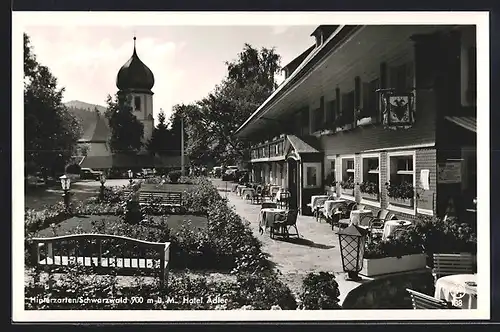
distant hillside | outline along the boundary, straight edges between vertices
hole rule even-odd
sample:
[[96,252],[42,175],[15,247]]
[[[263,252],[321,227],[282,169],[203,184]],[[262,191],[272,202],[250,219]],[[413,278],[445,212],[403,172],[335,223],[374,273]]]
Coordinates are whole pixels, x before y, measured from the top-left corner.
[[66,107],[68,108],[69,112],[73,113],[80,121],[82,126],[83,132],[82,139],[90,139],[94,132],[96,125],[96,108],[99,112],[99,115],[104,119],[104,114],[106,107],[75,100],[65,103]]
[[99,105],[92,104],[76,100],[75,100],[65,103],[65,104],[68,108],[73,107],[71,108],[76,108],[84,110],[94,111],[96,107],[98,109],[100,113],[104,113],[106,111],[106,107]]

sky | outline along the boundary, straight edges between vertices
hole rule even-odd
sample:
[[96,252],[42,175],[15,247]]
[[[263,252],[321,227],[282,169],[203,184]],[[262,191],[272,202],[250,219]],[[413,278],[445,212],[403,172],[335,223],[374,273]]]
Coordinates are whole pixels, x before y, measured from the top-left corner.
[[[286,65],[315,42],[310,35],[316,26],[312,25],[226,26],[125,26],[121,25],[111,26],[80,25],[76,26],[25,26],[25,31],[30,37],[34,52],[39,62],[49,67],[52,73],[57,77],[59,85],[65,88],[64,101],[78,100],[105,106],[106,95],[117,92],[115,83],[118,70],[131,57],[133,50],[133,36],[137,36],[136,45],[138,57],[152,70],[155,78],[153,106],[155,118],[162,108],[168,116],[173,106],[180,103],[192,103],[208,95],[227,73],[225,61],[235,60],[246,42],[257,48],[266,47],[275,47],[277,52],[282,57],[281,64]],[[284,77],[277,77],[279,83]]]

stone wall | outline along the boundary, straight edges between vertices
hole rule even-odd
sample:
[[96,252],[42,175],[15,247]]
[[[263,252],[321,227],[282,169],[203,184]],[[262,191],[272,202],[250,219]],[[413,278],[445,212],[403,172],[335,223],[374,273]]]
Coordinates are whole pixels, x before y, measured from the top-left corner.
[[347,294],[342,304],[343,309],[412,309],[411,297],[406,290],[408,288],[430,295],[434,294],[434,282],[432,274],[428,268],[424,270],[414,271],[389,275],[366,281],[362,283]]

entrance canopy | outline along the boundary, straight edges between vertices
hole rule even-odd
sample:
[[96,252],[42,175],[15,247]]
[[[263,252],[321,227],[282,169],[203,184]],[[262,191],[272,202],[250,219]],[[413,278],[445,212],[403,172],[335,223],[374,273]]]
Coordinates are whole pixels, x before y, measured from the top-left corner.
[[287,139],[285,142],[285,146],[284,151],[286,152],[285,157],[286,159],[290,158],[297,159],[301,159],[301,155],[308,154],[319,154],[321,153],[317,147],[319,147],[319,143],[315,137],[313,136],[302,137],[300,138],[294,135],[287,135]]

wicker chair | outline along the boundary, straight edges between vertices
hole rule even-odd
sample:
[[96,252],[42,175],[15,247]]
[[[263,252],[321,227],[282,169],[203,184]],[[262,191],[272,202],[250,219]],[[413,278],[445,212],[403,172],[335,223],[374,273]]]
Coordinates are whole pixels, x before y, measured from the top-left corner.
[[279,207],[281,208],[288,209],[290,204],[291,194],[289,191],[282,191],[284,192],[280,192],[279,203]]
[[262,190],[262,186],[258,185],[255,191],[255,192],[252,197],[252,204],[256,203],[257,204],[261,203],[263,201]]
[[334,210],[332,219],[331,223],[332,229],[333,232],[335,225],[339,228],[342,226],[347,226],[350,222],[350,214],[352,210],[356,209],[357,204],[355,203],[357,202],[350,202],[341,205]]
[[370,232],[370,239],[382,237],[384,229],[385,223],[386,221],[391,220],[397,219],[395,214],[385,209],[382,209],[377,212],[376,216],[366,216],[361,219],[360,222],[361,225],[367,225]]
[[[274,221],[273,225],[270,230],[270,237],[273,238],[276,236],[282,236],[287,238],[291,235],[296,235],[294,236],[300,237],[297,226],[297,222],[298,210],[289,210],[283,213],[277,214],[274,217]],[[290,227],[295,229],[295,234],[290,234],[289,231]]]

